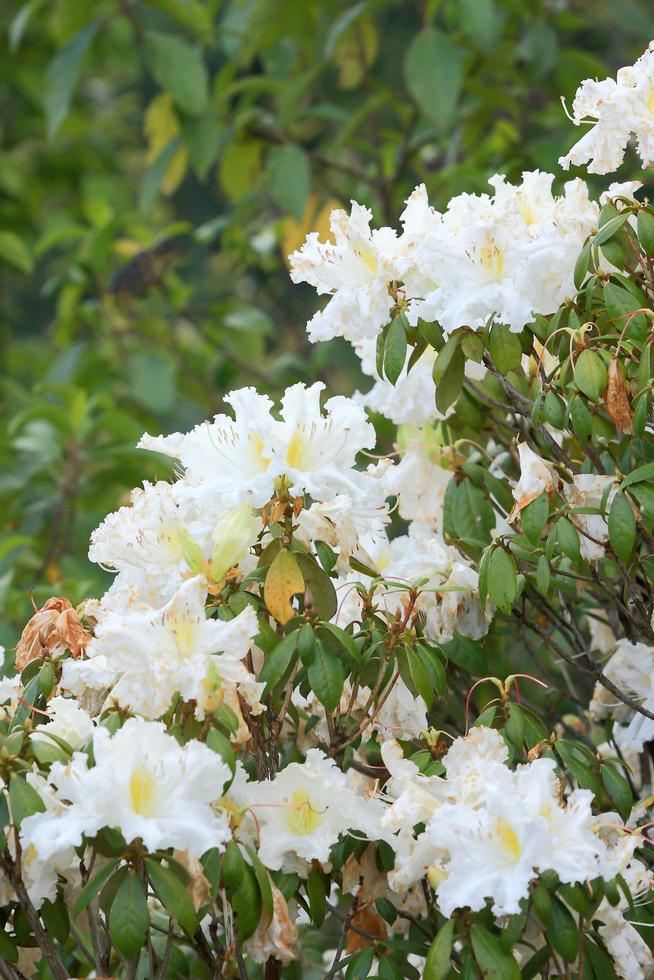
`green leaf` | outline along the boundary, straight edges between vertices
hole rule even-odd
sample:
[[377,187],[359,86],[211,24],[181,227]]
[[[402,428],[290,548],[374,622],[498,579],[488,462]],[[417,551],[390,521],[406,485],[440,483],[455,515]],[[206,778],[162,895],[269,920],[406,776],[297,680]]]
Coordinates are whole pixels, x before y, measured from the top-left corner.
[[145,174],[143,178],[139,194],[139,210],[145,214],[149,213],[153,206],[159,192],[162,182],[170,164],[180,147],[181,139],[178,134],[163,148]]
[[158,351],[143,350],[134,353],[128,359],[125,366],[131,396],[140,404],[158,413],[166,413],[171,410],[175,402],[177,390],[175,373],[176,369],[174,361]]
[[273,917],[274,911],[274,902],[270,876],[268,871],[261,861],[254,847],[248,844],[244,845],[252,863],[251,866],[255,876],[259,889],[263,910],[265,913],[265,923],[269,924]]
[[654,259],[654,216],[649,210],[641,209],[638,214],[637,223],[637,233],[641,244],[647,256]]
[[499,547],[494,550],[489,561],[487,584],[489,594],[499,609],[510,613],[511,607],[517,596],[517,574],[515,562],[512,556],[503,549]]
[[408,91],[423,113],[443,131],[447,129],[454,118],[463,80],[463,53],[449,36],[433,28],[426,28],[416,35],[406,52],[404,63],[404,76]]
[[199,115],[206,109],[208,102],[208,76],[201,50],[178,37],[155,31],[148,31],[145,36],[144,49],[146,63],[156,82],[169,93],[180,109],[192,115]]
[[607,953],[597,945],[587,940],[585,948],[593,969],[598,980],[618,980],[618,976],[615,971],[613,962]]
[[450,919],[442,927],[437,934],[429,950],[424,967],[423,980],[445,980],[450,970],[450,961],[454,935],[455,921]]
[[550,893],[543,883],[539,882],[533,891],[532,896],[533,909],[541,922],[547,928],[551,927],[553,915],[552,900]]
[[406,329],[408,325],[405,315],[401,313],[392,319],[387,333],[384,348],[383,371],[389,382],[394,385],[397,381],[405,365],[407,348]]
[[309,901],[312,922],[315,926],[320,927],[324,921],[326,909],[326,891],[323,875],[313,867],[308,876],[306,883],[306,890]]
[[634,470],[621,481],[620,489],[623,489],[633,484],[645,481],[654,481],[654,461],[643,465]]
[[435,687],[430,676],[430,672],[417,649],[406,647],[406,653],[411,679],[416,689],[424,701],[428,709],[430,709],[435,699],[436,692]]
[[432,373],[434,382],[437,386],[448,371],[451,363],[455,356],[461,344],[462,338],[461,332],[458,332],[449,337],[438,354],[435,360]]
[[623,226],[631,215],[631,212],[624,210],[619,213],[604,223],[600,228],[594,238],[594,244],[599,246],[610,240]]
[[369,977],[374,957],[375,951],[373,947],[360,950],[352,955],[348,963],[347,969],[345,973],[345,980],[365,980]]
[[310,593],[314,613],[321,620],[328,621],[335,615],[338,605],[338,600],[333,582],[329,575],[320,567],[313,557],[302,552],[296,552],[295,557],[303,577],[305,591]]
[[292,144],[275,147],[270,151],[267,161],[267,172],[271,197],[285,214],[290,214],[300,222],[303,218],[311,186],[311,169],[308,156],[300,146]]
[[489,348],[491,356],[499,370],[505,375],[520,366],[522,357],[522,347],[518,336],[503,324],[494,324],[491,331]]
[[552,925],[547,930],[548,939],[555,951],[561,955],[568,962],[573,962],[577,955],[579,943],[579,930],[575,919],[567,908],[556,896],[552,896]]
[[267,684],[267,694],[277,685],[289,668],[293,659],[297,654],[298,632],[292,632],[278,643],[266,657],[258,678],[260,682]]
[[501,22],[493,0],[459,0],[459,18],[462,30],[484,51],[492,51],[497,42],[498,32]]
[[254,870],[244,859],[236,842],[232,840],[228,844],[226,848],[222,866],[222,875],[236,918],[236,923],[240,937],[243,941],[254,932],[260,920],[262,904],[261,893]]
[[570,416],[574,433],[579,440],[583,443],[590,439],[592,432],[592,416],[581,396],[575,395],[570,403]]
[[636,310],[641,308],[643,304],[633,294],[623,287],[609,281],[604,287],[604,302],[608,315],[614,322],[616,328],[620,333],[627,326],[626,336],[633,336],[647,328],[647,319],[642,313],[632,317],[630,315]]
[[53,138],[68,115],[73,92],[79,76],[82,60],[89,46],[98,25],[94,22],[85,26],[57,53],[49,65],[44,80],[44,102],[49,138]]
[[563,401],[554,391],[550,390],[546,395],[543,404],[543,414],[545,419],[549,424],[558,429],[563,429],[565,425],[566,407]]
[[73,909],[73,917],[76,918],[84,911],[96,895],[118,867],[121,862],[121,858],[114,858],[109,860],[91,877],[78,896]]
[[46,807],[39,793],[23,778],[17,775],[11,775],[9,787],[9,800],[13,824],[19,829],[25,818],[33,814],[45,811]]
[[314,659],[308,669],[308,679],[312,689],[318,699],[328,712],[334,711],[339,704],[345,679],[345,673],[342,663],[335,657],[324,643],[318,641],[316,645],[316,651]]
[[628,561],[633,553],[635,547],[637,527],[633,510],[630,501],[624,492],[620,491],[614,497],[609,513],[608,524],[609,541],[614,552],[622,561]]
[[449,407],[455,402],[461,392],[464,379],[465,359],[459,345],[454,353],[445,374],[436,386],[435,403],[439,412],[444,415]]
[[144,947],[149,925],[149,920],[146,893],[142,882],[135,872],[129,870],[112,902],[109,914],[109,933],[116,947],[126,958],[131,959]]
[[540,538],[548,518],[549,514],[549,499],[547,493],[543,493],[520,511],[520,520],[522,529],[526,536],[533,542],[537,542]]
[[581,561],[579,532],[572,522],[566,518],[560,518],[556,525],[557,540],[564,555],[570,558],[573,562],[578,563]]
[[600,774],[602,782],[621,817],[626,821],[630,815],[633,804],[633,795],[628,781],[618,770],[615,766],[607,763],[600,766]]
[[481,925],[473,924],[471,931],[471,939],[474,955],[484,977],[490,980],[520,980],[520,970],[516,961],[512,955],[504,951],[498,938]]
[[12,232],[6,231],[0,231],[0,258],[14,266],[14,267],[27,274],[31,273],[33,266],[33,261],[29,251],[23,240],[17,235]]
[[18,964],[18,950],[14,942],[3,928],[0,932],[0,958],[12,964]]
[[588,348],[584,348],[578,358],[574,368],[574,374],[577,387],[593,402],[597,402],[608,384],[608,375],[606,367],[602,359]]
[[197,927],[197,917],[190,894],[178,876],[171,870],[152,858],[146,858],[144,863],[155,893],[163,906],[170,916],[178,922],[189,935],[194,935]]
[[543,553],[538,560],[536,574],[536,583],[539,590],[543,595],[547,595],[549,591],[551,576],[549,565],[547,558]]
[[39,913],[49,934],[60,943],[66,943],[70,932],[70,920],[68,912],[63,896],[60,894],[54,902],[46,898],[39,909]]
[[584,246],[575,264],[574,271],[574,281],[575,287],[579,290],[582,286],[588,272],[592,251],[592,242],[588,241]]

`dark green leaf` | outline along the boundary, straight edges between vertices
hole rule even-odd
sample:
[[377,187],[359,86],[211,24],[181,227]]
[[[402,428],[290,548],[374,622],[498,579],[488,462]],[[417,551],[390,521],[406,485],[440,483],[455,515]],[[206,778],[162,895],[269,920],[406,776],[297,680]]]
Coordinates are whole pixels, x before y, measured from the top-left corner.
[[298,221],[302,220],[311,186],[311,170],[308,156],[300,146],[292,144],[272,148],[268,157],[267,170],[271,197],[284,213],[293,215]]
[[162,866],[160,862],[150,858],[145,858],[146,870],[158,899],[171,917],[177,921],[188,934],[192,936],[195,932],[197,927],[197,919],[192,900],[188,891],[178,876],[171,870]]
[[104,884],[118,867],[121,861],[121,858],[112,858],[107,861],[89,880],[76,899],[73,909],[73,915],[75,919],[82,913],[102,888]]
[[426,959],[423,976],[424,980],[444,980],[448,975],[450,968],[450,960],[454,936],[454,920],[449,919],[443,926],[437,934],[431,946]]
[[342,664],[331,652],[324,642],[319,641],[316,645],[316,653],[313,661],[308,669],[308,679],[312,689],[321,704],[330,712],[335,710],[339,703],[343,689],[345,674]]
[[471,939],[474,955],[484,977],[490,980],[520,980],[520,970],[516,961],[512,955],[504,951],[498,938],[481,925],[473,924],[471,931]]
[[503,549],[498,547],[494,551],[489,561],[487,586],[489,594],[499,609],[510,613],[511,607],[517,596],[517,575],[515,562],[512,556]]
[[25,818],[33,814],[45,811],[46,807],[38,792],[23,778],[17,775],[12,775],[9,786],[9,800],[13,825],[19,828]]
[[406,330],[407,322],[404,314],[399,314],[392,320],[386,335],[383,364],[383,373],[390,383],[394,385],[397,381],[405,365],[407,348]]
[[490,352],[493,360],[500,371],[505,375],[520,366],[522,357],[522,348],[518,336],[503,324],[494,324],[491,331],[490,340]]
[[44,88],[44,101],[48,127],[48,136],[52,138],[68,115],[73,92],[79,76],[82,61],[97,28],[97,22],[85,26],[55,55],[46,72]]
[[117,949],[126,957],[131,960],[145,945],[149,922],[146,893],[141,880],[135,872],[128,871],[112,902],[109,914],[109,933]]
[[443,131],[447,129],[454,117],[463,79],[462,52],[449,36],[433,28],[426,28],[415,36],[406,52],[404,63],[404,77],[410,94],[424,114]]
[[208,76],[200,49],[188,43],[177,36],[149,30],[145,35],[144,52],[147,65],[154,78],[163,89],[168,91],[179,108],[191,115],[199,115],[206,109],[208,102]]
[[615,494],[609,513],[608,524],[609,541],[614,552],[622,561],[628,561],[633,553],[635,547],[637,528],[632,506],[626,494],[621,491]]
[[577,386],[591,401],[597,402],[606,388],[608,381],[607,369],[601,357],[586,347],[579,356],[575,364],[574,373]]

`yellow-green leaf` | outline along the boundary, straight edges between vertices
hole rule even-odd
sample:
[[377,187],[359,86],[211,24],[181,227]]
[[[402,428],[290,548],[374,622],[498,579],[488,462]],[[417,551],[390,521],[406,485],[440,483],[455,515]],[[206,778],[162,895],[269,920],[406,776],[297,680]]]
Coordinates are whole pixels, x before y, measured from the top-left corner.
[[274,560],[269,569],[265,580],[264,591],[264,597],[267,608],[271,614],[279,623],[284,624],[295,614],[290,602],[292,596],[304,590],[304,578],[296,560],[292,553],[286,549],[282,549]]

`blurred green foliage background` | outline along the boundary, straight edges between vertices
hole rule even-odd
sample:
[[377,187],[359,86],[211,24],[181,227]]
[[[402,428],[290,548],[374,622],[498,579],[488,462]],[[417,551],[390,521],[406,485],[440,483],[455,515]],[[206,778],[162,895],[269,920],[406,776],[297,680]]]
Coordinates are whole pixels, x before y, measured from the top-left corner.
[[167,475],[164,467],[133,448],[141,433],[185,429],[221,409],[221,396],[233,387],[252,384],[275,394],[292,381],[324,379],[332,391],[349,393],[361,381],[347,344],[308,345],[303,327],[317,305],[314,291],[290,284],[285,257],[312,228],[326,233],[329,208],[354,198],[371,206],[379,222],[396,224],[403,201],[417,182],[426,182],[433,204],[442,207],[455,192],[484,190],[488,176],[499,170],[514,178],[527,169],[556,169],[556,160],[578,137],[566,119],[558,98],[570,100],[583,77],[602,77],[636,58],[654,35],[654,13],[646,0],[109,0],[6,0],[0,7],[0,285],[0,641],[12,646],[30,610],[30,593],[39,605],[51,594],[67,594],[73,602],[104,589],[103,572],[86,562],[88,533],[144,479]]

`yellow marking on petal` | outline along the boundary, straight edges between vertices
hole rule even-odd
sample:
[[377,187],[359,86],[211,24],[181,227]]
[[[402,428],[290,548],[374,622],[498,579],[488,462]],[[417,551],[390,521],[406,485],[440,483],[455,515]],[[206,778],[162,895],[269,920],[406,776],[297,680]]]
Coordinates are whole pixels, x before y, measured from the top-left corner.
[[494,281],[498,281],[501,277],[503,271],[504,261],[504,253],[492,237],[488,237],[485,244],[480,248],[479,253],[481,263],[485,269],[489,272]]
[[516,859],[520,858],[522,852],[520,842],[518,837],[514,830],[506,819],[502,818],[498,818],[496,822],[496,831],[504,848]]
[[185,659],[192,654],[195,643],[197,623],[194,620],[186,618],[177,614],[167,616],[167,624],[170,631],[174,638],[180,658]]
[[378,265],[376,256],[374,252],[364,247],[355,248],[355,254],[360,258],[367,269],[369,270],[372,275],[376,274]]
[[153,816],[155,812],[155,806],[157,795],[157,783],[154,775],[145,765],[137,765],[132,772],[129,783],[130,798],[134,812],[145,817]]
[[517,196],[520,211],[528,227],[536,221],[536,213],[532,208],[529,199],[524,193],[519,192]]
[[435,889],[448,877],[447,872],[441,867],[437,865],[433,865],[427,869],[426,875],[430,886]]
[[293,793],[287,813],[287,821],[290,828],[294,833],[304,836],[311,833],[320,826],[323,820],[323,814],[314,809],[307,793],[303,790],[298,790]]
[[270,458],[263,455],[264,445],[265,445],[264,440],[260,434],[255,432],[250,435],[250,442],[253,448],[255,457],[260,466],[263,471],[267,469],[270,463]]
[[306,441],[305,434],[299,427],[295,432],[288,446],[286,461],[291,468],[299,468],[300,464],[306,448]]
[[648,94],[645,100],[645,104],[648,111],[654,116],[654,85],[649,88]]

